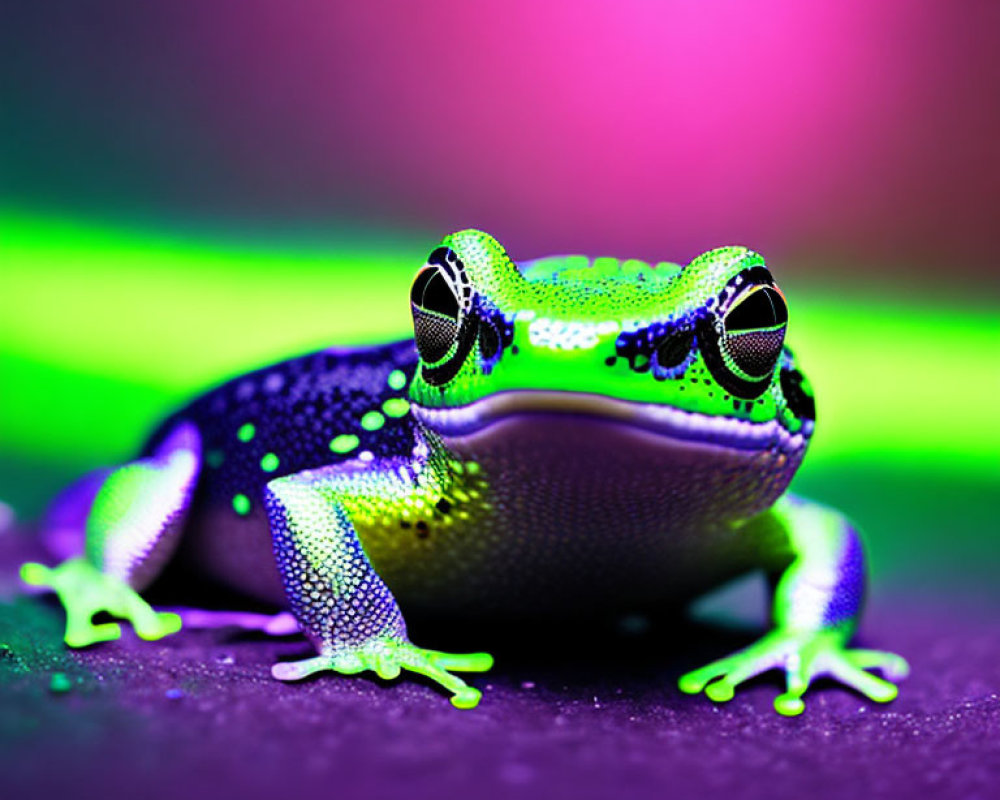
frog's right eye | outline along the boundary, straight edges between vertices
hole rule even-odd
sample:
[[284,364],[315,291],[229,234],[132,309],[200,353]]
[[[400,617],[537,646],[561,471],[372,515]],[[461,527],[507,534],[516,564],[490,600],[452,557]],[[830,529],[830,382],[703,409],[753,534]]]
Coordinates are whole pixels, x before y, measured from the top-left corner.
[[434,266],[423,269],[416,277],[411,290],[411,301],[414,305],[422,310],[447,317],[457,321],[459,308],[458,301],[452,288],[440,270]]
[[434,364],[444,359],[455,343],[458,335],[460,315],[459,302],[453,287],[438,266],[430,265],[418,272],[411,289],[411,310],[413,315],[415,344],[421,358],[425,363]]

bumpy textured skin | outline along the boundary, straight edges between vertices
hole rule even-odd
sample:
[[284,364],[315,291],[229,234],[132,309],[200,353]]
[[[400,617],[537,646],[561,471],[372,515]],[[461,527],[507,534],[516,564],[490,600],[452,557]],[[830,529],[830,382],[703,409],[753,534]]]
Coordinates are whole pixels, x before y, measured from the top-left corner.
[[[895,697],[895,686],[865,671],[877,667],[890,677],[903,677],[906,662],[892,654],[845,649],[861,608],[864,576],[862,548],[854,528],[836,512],[784,494],[811,436],[815,414],[811,390],[784,341],[788,308],[759,255],[740,247],[713,250],[686,266],[566,256],[515,264],[495,240],[476,230],[448,236],[418,272],[411,295],[416,341],[308,355],[240,376],[195,400],[164,423],[135,462],[63,496],[82,508],[54,517],[86,520],[86,554],[53,570],[26,564],[24,580],[57,589],[73,620],[72,645],[88,644],[87,621],[102,599],[152,638],[172,632],[174,619],[153,626],[136,593],[176,545],[211,576],[238,589],[288,606],[318,652],[315,658],[275,665],[274,676],[290,681],[327,668],[348,674],[369,668],[388,678],[406,669],[430,676],[449,690],[456,707],[475,706],[480,694],[451,672],[489,669],[488,654],[450,654],[418,648],[408,640],[401,608],[469,617],[563,616],[647,607],[687,600],[744,572],[762,568],[775,578],[774,630],[753,647],[682,677],[680,689],[727,701],[738,683],[773,666],[784,669],[788,686],[774,703],[781,714],[801,713],[803,693],[816,675],[830,675],[880,701]],[[88,640],[112,639],[117,630],[97,630]]]

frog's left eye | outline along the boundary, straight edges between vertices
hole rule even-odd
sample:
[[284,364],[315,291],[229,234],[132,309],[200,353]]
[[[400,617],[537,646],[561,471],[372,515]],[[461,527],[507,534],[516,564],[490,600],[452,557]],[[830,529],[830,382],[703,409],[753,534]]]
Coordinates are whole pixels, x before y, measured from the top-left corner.
[[731,307],[723,318],[723,335],[720,342],[722,353],[728,367],[742,378],[756,380],[770,376],[775,368],[783,344],[788,317],[787,307],[780,289],[773,285],[758,285],[745,292]]
[[413,317],[415,344],[422,360],[431,364],[441,361],[448,353],[455,343],[458,335],[460,311],[458,299],[449,281],[437,266],[429,266],[418,272],[411,289],[411,308]]

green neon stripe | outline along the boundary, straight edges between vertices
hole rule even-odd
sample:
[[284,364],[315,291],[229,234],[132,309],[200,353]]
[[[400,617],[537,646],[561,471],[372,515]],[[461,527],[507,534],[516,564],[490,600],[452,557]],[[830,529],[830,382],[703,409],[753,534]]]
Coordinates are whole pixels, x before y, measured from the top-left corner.
[[[330,345],[385,341],[410,333],[406,299],[413,271],[437,239],[436,234],[373,250],[370,238],[330,248],[258,247],[193,237],[187,239],[31,215],[0,209],[4,263],[0,284],[0,450],[82,467],[129,458],[158,419],[196,392],[228,376],[287,355]],[[999,471],[1000,427],[995,424],[995,399],[1000,393],[996,354],[1000,349],[1000,310],[977,295],[939,297],[934,289],[908,286],[906,303],[891,291],[872,288],[855,278],[850,294],[783,282],[791,313],[788,339],[816,391],[819,421],[808,462],[861,458],[966,473]]]

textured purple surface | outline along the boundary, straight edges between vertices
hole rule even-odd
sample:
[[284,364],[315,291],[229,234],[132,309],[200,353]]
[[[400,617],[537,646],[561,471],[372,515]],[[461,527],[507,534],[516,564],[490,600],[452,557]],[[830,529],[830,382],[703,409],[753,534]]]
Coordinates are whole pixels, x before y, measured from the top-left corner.
[[[416,679],[389,684],[370,678],[321,677],[298,685],[282,685],[268,677],[273,659],[302,655],[308,648],[300,637],[272,640],[231,630],[185,632],[157,643],[141,643],[129,632],[122,641],[70,654],[58,644],[63,615],[53,604],[34,598],[13,599],[15,563],[34,553],[26,539],[9,532],[0,539],[0,692],[0,782],[5,796],[205,797],[209,796],[280,797],[301,794],[341,797],[567,796],[576,797],[858,797],[995,797],[1000,780],[1000,628],[995,599],[933,599],[922,593],[878,597],[864,625],[863,642],[907,654],[914,670],[894,704],[881,708],[829,683],[810,693],[803,718],[783,719],[770,709],[780,681],[773,675],[757,680],[726,706],[680,695],[673,683],[682,670],[749,640],[748,634],[692,625],[678,628],[657,620],[645,631],[596,625],[545,644],[518,630],[496,637],[484,631],[432,630],[413,625],[415,639],[437,646],[488,647],[499,657],[494,672],[475,681],[486,693],[479,709],[463,712],[452,709],[442,693]],[[63,694],[49,688],[54,673],[65,672],[73,687]]]

